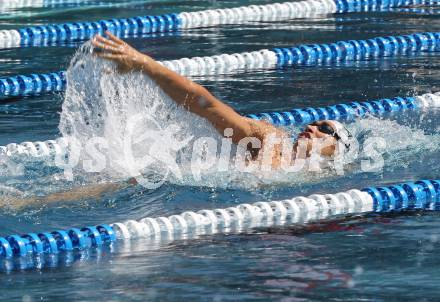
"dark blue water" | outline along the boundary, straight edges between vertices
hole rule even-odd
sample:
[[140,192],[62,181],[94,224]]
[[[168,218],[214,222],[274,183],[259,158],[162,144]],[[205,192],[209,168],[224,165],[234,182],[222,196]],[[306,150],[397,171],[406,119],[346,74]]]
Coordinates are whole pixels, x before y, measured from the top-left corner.
[[[243,234],[220,235],[170,242],[133,241],[130,246],[116,245],[100,251],[93,250],[32,260],[33,266],[23,260],[1,262],[0,297],[6,301],[146,301],[179,301],[183,300],[214,301],[256,300],[303,301],[436,301],[439,295],[440,267],[438,230],[440,226],[438,214],[419,213],[382,217],[373,216],[310,225],[260,229]],[[26,206],[14,205],[0,208],[0,234],[31,232],[175,214],[188,210],[207,209],[263,200],[274,200],[305,194],[338,192],[348,189],[426,178],[439,178],[439,113],[434,111],[428,114],[410,113],[381,121],[371,120],[359,125],[381,134],[394,151],[386,155],[385,166],[381,173],[349,172],[342,176],[321,177],[314,175],[291,184],[244,187],[231,185],[226,187],[167,184],[152,192],[138,185],[103,195],[69,202],[37,203]],[[413,56],[320,66],[311,66],[194,78],[241,113],[247,113],[332,104],[341,102],[420,94],[440,90],[440,56],[436,54],[418,54]],[[191,30],[162,36],[128,39],[129,43],[159,60],[247,51],[312,42],[319,43],[425,31],[440,31],[438,12],[402,11],[344,14],[278,22],[265,22]],[[21,26],[81,20],[90,20],[243,5],[250,1],[135,1],[108,1],[119,6],[107,8],[94,1],[78,6],[57,6],[46,8],[28,8],[0,14],[0,29],[16,28]],[[20,99],[0,105],[0,145],[16,142],[52,139],[59,136],[58,126],[63,94]],[[65,70],[80,42],[65,45],[0,50],[0,76]],[[42,162],[30,166],[33,171],[21,177],[0,174],[2,186],[19,188],[26,193],[40,195],[48,190],[56,191],[51,172]],[[65,189],[74,185],[65,181]]]

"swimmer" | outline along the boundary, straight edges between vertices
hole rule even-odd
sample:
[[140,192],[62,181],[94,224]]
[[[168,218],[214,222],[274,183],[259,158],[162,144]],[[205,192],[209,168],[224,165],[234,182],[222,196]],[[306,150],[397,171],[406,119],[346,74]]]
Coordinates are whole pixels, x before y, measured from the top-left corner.
[[[149,56],[141,53],[109,32],[106,32],[107,38],[99,35],[95,36],[92,42],[95,54],[104,59],[114,61],[121,72],[142,72],[149,76],[170,98],[185,109],[209,121],[216,130],[223,136],[225,129],[232,129],[232,140],[236,145],[248,138],[255,138],[261,143],[256,147],[250,143],[244,146],[248,152],[250,161],[261,162],[265,150],[270,151],[269,164],[275,169],[279,168],[282,157],[282,144],[283,138],[292,141],[288,132],[262,120],[258,121],[240,115],[229,106],[218,99],[202,86],[160,64]],[[327,157],[335,156],[340,152],[347,152],[350,148],[352,136],[348,130],[340,123],[334,120],[325,120],[311,123],[298,135],[298,139],[293,142],[291,159],[296,157],[300,143],[304,150],[304,157],[309,157],[317,142],[322,146],[319,150],[320,155]],[[44,197],[38,197],[23,199],[0,197],[0,206],[18,208],[33,204],[42,204],[60,201],[74,201],[85,198],[100,198],[105,194],[136,184],[135,178],[122,184],[112,183],[87,186],[73,189],[67,192],[54,193]],[[270,137],[281,139],[281,143],[272,144],[268,141]]]
[[[272,159],[271,163],[273,168],[279,168],[282,155],[282,148],[281,143],[269,145],[269,138],[275,138],[281,140],[286,139],[290,140],[290,135],[284,130],[262,120],[258,121],[240,115],[229,106],[218,99],[202,86],[160,64],[148,55],[141,53],[109,32],[106,32],[107,38],[99,35],[95,36],[92,43],[95,48],[95,52],[99,57],[112,61],[118,65],[120,72],[131,72],[136,71],[145,73],[174,101],[187,110],[209,121],[222,136],[226,128],[233,129],[232,140],[236,145],[246,138],[256,138],[261,144],[256,149],[252,144],[246,145],[252,160],[261,162],[265,149],[270,150]],[[309,157],[314,147],[314,143],[320,142],[319,154],[325,157],[332,157],[338,152],[346,152],[350,147],[351,134],[342,124],[333,120],[325,120],[312,123],[306,126],[304,131],[299,134],[298,139],[306,149],[305,156]],[[296,140],[293,145],[293,153],[297,153],[299,144]]]

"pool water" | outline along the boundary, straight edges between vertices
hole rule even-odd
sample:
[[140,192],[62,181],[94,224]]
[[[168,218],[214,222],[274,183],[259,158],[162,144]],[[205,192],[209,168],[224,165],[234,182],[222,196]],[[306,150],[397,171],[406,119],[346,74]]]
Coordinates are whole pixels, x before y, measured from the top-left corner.
[[[205,301],[268,301],[435,301],[438,297],[440,259],[436,252],[440,245],[438,213],[409,213],[408,214],[356,217],[319,223],[268,228],[168,242],[143,239],[98,250],[82,251],[74,254],[43,257],[32,266],[16,261],[1,261],[0,296],[4,301],[179,301],[184,300]],[[349,125],[358,135],[383,137],[388,144],[384,157],[384,169],[378,172],[363,172],[354,167],[343,175],[314,173],[263,183],[248,183],[232,177],[227,183],[210,175],[209,181],[167,182],[156,190],[133,186],[100,196],[66,202],[38,203],[23,207],[11,205],[0,208],[0,235],[17,234],[176,214],[189,210],[222,208],[247,202],[276,200],[301,195],[338,192],[349,189],[421,179],[437,179],[440,166],[440,113],[434,109],[430,112],[410,112],[382,119],[371,118]],[[308,66],[193,78],[243,114],[267,111],[276,111],[398,96],[406,96],[440,91],[440,55],[422,54],[319,66]],[[126,39],[130,44],[159,60],[247,51],[309,43],[318,43],[429,31],[440,31],[439,10],[433,7],[429,11],[396,9],[391,12],[350,13],[276,22],[260,22],[190,30],[141,38]],[[264,4],[271,1],[165,1],[109,1],[115,6],[105,7],[101,1],[85,1],[80,5],[57,5],[45,8],[24,8],[0,13],[0,30],[51,23],[92,20],[246,5],[250,3]],[[64,94],[50,94],[0,103],[0,145],[16,142],[46,140],[60,136],[59,123]],[[0,76],[67,70],[80,41],[59,45],[0,50]],[[0,172],[1,195],[19,191],[27,197],[70,188],[76,184],[60,178],[45,162],[25,162],[23,173]]]

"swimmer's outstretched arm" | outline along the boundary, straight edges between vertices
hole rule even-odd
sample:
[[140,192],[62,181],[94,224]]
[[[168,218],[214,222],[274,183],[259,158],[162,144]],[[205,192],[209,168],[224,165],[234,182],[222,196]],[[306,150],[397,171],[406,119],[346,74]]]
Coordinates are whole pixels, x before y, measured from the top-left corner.
[[29,206],[33,206],[58,202],[75,202],[82,199],[99,199],[106,194],[109,194],[137,184],[135,179],[131,179],[127,181],[119,183],[104,183],[91,185],[87,185],[71,189],[68,191],[52,193],[46,196],[38,197],[21,198],[4,196],[0,197],[0,208],[8,208],[16,210]]
[[171,70],[163,66],[147,55],[141,53],[109,32],[106,32],[108,39],[98,35],[93,39],[92,44],[100,51],[96,52],[99,57],[111,60],[118,64],[119,68],[124,72],[133,71],[142,71],[152,78],[162,89],[169,96],[177,103],[183,106],[189,111],[198,115],[206,119],[223,135],[225,129],[230,128],[234,129],[232,139],[234,143],[238,143],[242,138],[249,137],[256,137],[263,140],[266,134],[275,130],[274,127],[266,123],[252,120],[240,115],[229,106],[219,100],[209,92],[206,88]]

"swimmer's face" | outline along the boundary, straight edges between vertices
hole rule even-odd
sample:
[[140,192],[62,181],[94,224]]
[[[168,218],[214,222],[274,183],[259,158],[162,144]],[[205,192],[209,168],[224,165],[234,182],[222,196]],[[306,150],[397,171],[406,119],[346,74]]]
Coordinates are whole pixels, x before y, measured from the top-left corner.
[[310,124],[305,127],[304,131],[299,134],[298,139],[299,141],[303,140],[307,140],[307,154],[310,154],[313,148],[313,143],[317,141],[323,144],[324,147],[321,150],[321,155],[326,156],[331,156],[335,154],[337,140],[335,139],[336,128],[335,124],[330,120],[326,120],[315,122]]

